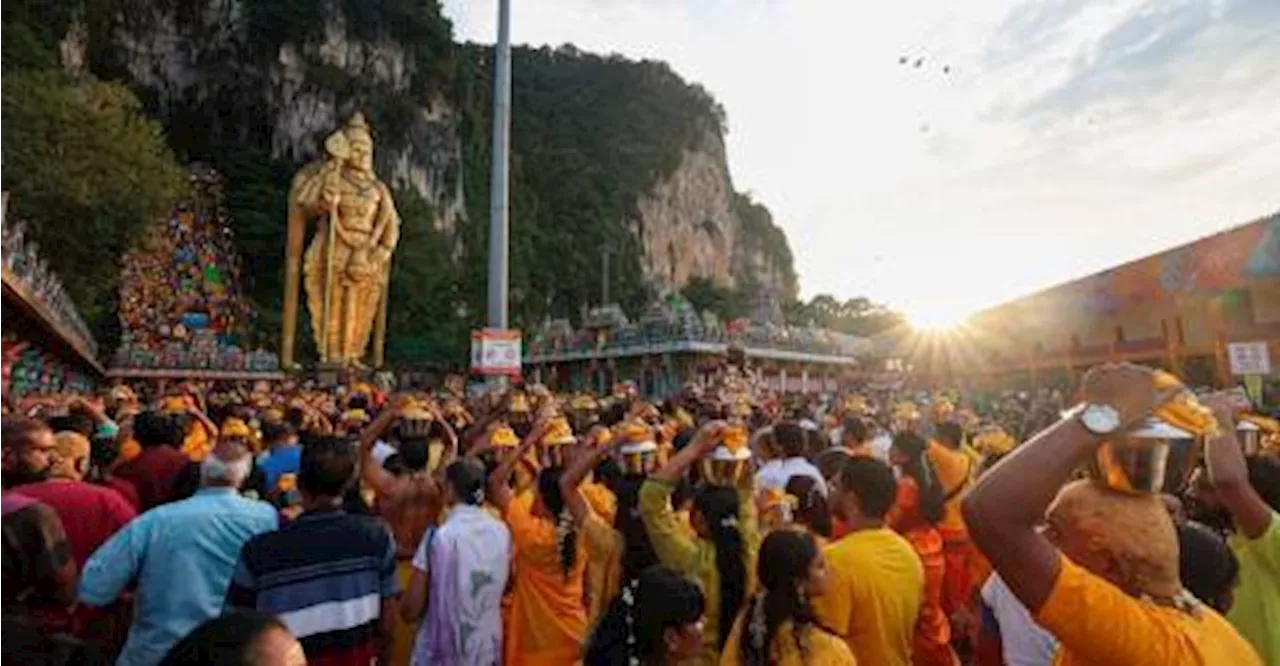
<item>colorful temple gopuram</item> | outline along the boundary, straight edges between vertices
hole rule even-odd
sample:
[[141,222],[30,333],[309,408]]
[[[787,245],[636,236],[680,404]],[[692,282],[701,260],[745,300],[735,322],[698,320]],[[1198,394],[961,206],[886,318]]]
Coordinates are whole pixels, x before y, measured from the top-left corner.
[[1267,345],[1272,361],[1272,373],[1262,381],[1276,382],[1280,355],[1280,214],[1276,214],[977,313],[956,330],[931,336],[898,329],[877,340],[877,352],[891,364],[938,383],[979,384],[1073,384],[1083,370],[1105,361],[1132,361],[1168,369],[1199,386],[1228,386],[1234,384],[1228,354],[1229,344],[1248,343]]
[[250,345],[258,313],[245,295],[242,281],[251,277],[242,269],[225,203],[221,177],[211,169],[197,164],[190,167],[191,199],[176,203],[167,216],[153,225],[123,261],[119,305],[121,341],[112,358],[109,373],[112,378],[161,380],[182,378],[243,380],[282,379],[278,355]]
[[653,302],[638,320],[634,322],[616,305],[591,309],[577,330],[564,319],[549,321],[525,341],[524,370],[527,381],[543,383],[556,390],[589,390],[605,393],[618,381],[632,381],[645,396],[661,397],[679,390],[686,382],[713,374],[731,344],[743,347],[748,362],[770,388],[792,392],[835,391],[858,367],[857,357],[870,353],[869,340],[822,329],[781,325],[776,306],[757,307],[752,318],[723,322],[710,313],[700,313],[682,296],[674,294]]

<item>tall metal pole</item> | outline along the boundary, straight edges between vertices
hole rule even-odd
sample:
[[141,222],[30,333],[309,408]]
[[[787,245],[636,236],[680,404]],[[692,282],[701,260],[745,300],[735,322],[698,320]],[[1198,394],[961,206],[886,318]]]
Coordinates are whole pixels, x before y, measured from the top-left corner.
[[490,328],[504,329],[508,328],[508,314],[509,194],[508,190],[509,176],[510,91],[511,69],[510,34],[510,0],[499,0],[498,35],[494,50],[494,75],[491,167],[488,285],[488,324]]

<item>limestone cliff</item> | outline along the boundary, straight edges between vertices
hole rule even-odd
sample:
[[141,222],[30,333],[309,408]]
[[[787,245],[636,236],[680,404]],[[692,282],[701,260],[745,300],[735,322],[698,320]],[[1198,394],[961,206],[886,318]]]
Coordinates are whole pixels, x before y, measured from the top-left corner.
[[746,197],[734,191],[725,156],[723,141],[719,135],[707,132],[697,145],[684,150],[678,169],[639,197],[636,206],[638,214],[637,228],[643,243],[645,274],[656,283],[678,289],[694,278],[705,278],[721,285],[771,292],[794,299],[798,287],[785,237],[768,219],[761,220]]

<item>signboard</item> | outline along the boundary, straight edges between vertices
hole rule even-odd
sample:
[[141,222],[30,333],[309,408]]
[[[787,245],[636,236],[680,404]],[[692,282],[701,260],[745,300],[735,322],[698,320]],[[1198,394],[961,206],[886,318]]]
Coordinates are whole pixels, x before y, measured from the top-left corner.
[[471,370],[473,374],[519,376],[521,372],[521,333],[516,330],[490,329],[481,329],[472,332],[471,343]]
[[1268,375],[1272,372],[1269,350],[1266,342],[1235,342],[1227,345],[1230,370],[1233,375]]

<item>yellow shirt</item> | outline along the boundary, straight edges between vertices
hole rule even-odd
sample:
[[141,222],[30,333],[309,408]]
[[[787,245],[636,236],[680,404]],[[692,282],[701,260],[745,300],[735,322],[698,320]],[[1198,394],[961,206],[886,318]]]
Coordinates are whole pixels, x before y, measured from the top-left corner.
[[[716,563],[716,548],[714,542],[706,539],[689,537],[687,524],[682,524],[672,509],[669,499],[675,487],[665,482],[649,479],[640,487],[638,504],[645,527],[659,562],[680,572],[700,586],[706,602],[702,650],[697,657],[685,663],[710,665],[718,663],[720,653],[718,628],[721,607],[719,572]],[[744,542],[744,556],[748,577],[746,594],[750,594],[755,570],[755,559],[759,544],[759,536],[752,488],[739,489],[739,526]]]
[[1189,612],[1130,597],[1114,585],[1078,566],[1063,556],[1059,575],[1049,596],[1036,615],[1036,622],[1056,636],[1061,645],[1053,663],[1058,666],[1079,666],[1101,664],[1132,666],[1262,666],[1262,662],[1248,643],[1215,611],[1201,604]]
[[620,591],[624,542],[622,535],[618,532],[593,511],[590,511],[579,527],[587,560],[586,581],[587,614],[588,626],[592,626]]
[[[788,621],[780,625],[771,642],[768,663],[772,666],[856,666],[857,661],[846,643],[838,637],[814,626],[808,626],[800,637],[798,646],[792,623]],[[720,666],[738,666],[742,664],[741,637],[745,617],[741,613],[736,621],[732,632],[719,661]]]
[[822,623],[845,639],[859,663],[881,666],[910,666],[914,627],[922,604],[924,589],[924,574],[920,559],[908,541],[887,527],[852,532],[829,545],[824,551],[827,561],[830,585],[826,594],[816,600],[815,609]]
[[1232,536],[1228,542],[1239,561],[1239,584],[1236,589],[1234,603],[1226,617],[1254,647],[1266,663],[1272,666],[1280,666],[1280,514],[1272,512],[1270,526],[1259,538],[1251,540],[1243,535]]
[[945,504],[943,517],[937,524],[938,529],[943,532],[945,538],[948,534],[961,533],[965,531],[961,510],[961,504],[964,493],[963,489],[969,485],[971,479],[972,461],[962,450],[954,450],[936,442],[929,442],[927,455],[938,475],[939,481],[946,496],[950,498]]

